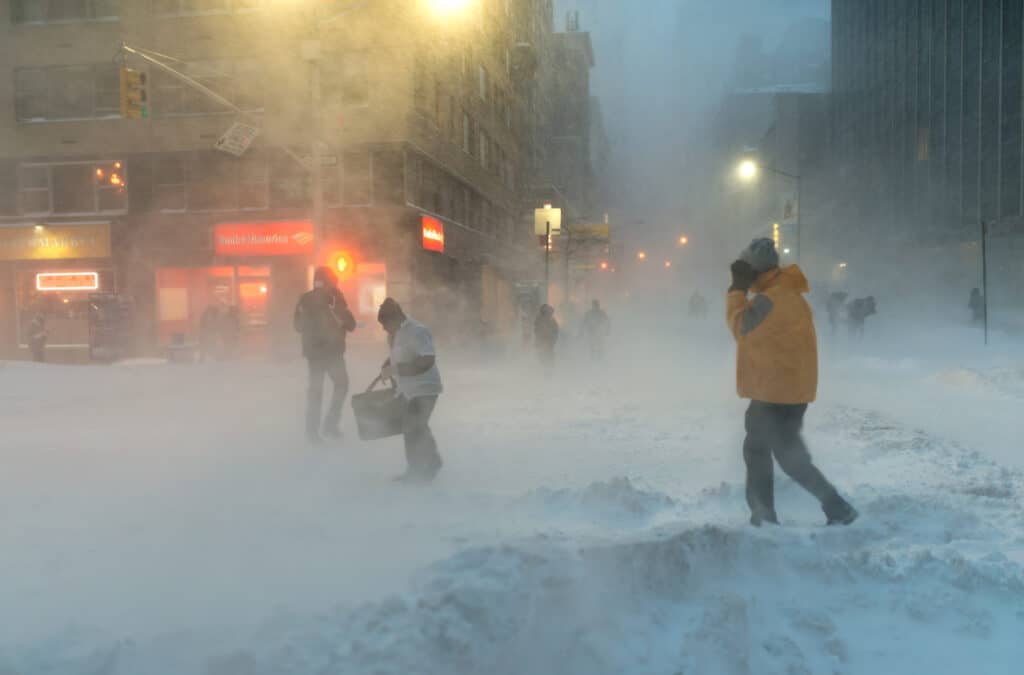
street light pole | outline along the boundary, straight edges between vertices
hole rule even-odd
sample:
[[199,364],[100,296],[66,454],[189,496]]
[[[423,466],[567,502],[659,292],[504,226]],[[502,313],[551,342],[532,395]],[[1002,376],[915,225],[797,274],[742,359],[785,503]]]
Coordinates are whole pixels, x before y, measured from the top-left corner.
[[550,264],[551,242],[551,225],[550,220],[546,222],[546,232],[544,244],[545,246],[545,304],[549,304],[550,300]]
[[989,343],[988,283],[987,256],[987,233],[988,229],[986,221],[981,220],[981,242],[982,264],[982,278],[984,337],[984,342],[987,347]]
[[[794,174],[769,166],[764,168],[770,172],[796,181],[797,219],[796,225],[797,253],[797,261],[800,262],[802,253],[802,171]],[[760,167],[751,159],[746,159],[741,162],[738,168],[738,172],[740,179],[746,182],[752,182],[757,176]]]
[[310,49],[310,72],[312,137],[311,152],[311,165],[312,213],[314,236],[314,265],[318,264],[325,237],[325,221],[322,149],[321,138],[322,130],[321,99],[322,101],[321,81],[320,43],[317,39]]
[[798,173],[796,176],[796,183],[797,187],[796,191],[797,207],[796,238],[797,242],[796,257],[797,263],[801,263],[802,253],[802,213],[803,209],[802,198],[802,174]]

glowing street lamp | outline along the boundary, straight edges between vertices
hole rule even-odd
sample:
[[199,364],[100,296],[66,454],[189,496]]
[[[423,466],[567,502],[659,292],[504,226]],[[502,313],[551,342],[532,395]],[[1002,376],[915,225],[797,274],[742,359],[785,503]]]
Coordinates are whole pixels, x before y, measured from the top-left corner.
[[672,266],[672,262],[670,261],[666,261],[664,262],[664,266],[666,269],[670,269]]
[[640,261],[645,261],[647,257],[647,255],[645,251],[639,251],[637,254],[637,259]]
[[744,159],[739,164],[737,168],[737,174],[740,179],[745,182],[750,182],[756,179],[759,172],[759,168],[756,162],[751,159]]
[[429,0],[430,8],[437,14],[441,16],[450,16],[458,14],[466,10],[470,4],[470,0]]
[[687,236],[681,236],[678,241],[679,245],[681,246],[685,246],[688,244],[689,240]]

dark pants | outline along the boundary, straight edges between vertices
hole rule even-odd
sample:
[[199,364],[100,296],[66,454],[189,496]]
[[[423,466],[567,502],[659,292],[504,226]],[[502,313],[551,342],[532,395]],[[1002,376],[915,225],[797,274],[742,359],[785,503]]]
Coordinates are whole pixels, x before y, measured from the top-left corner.
[[439,454],[436,441],[429,426],[429,421],[438,400],[438,396],[424,396],[408,399],[403,420],[403,435],[409,473],[421,478],[432,479],[443,465]]
[[40,363],[44,363],[46,359],[45,356],[46,349],[45,348],[45,343],[32,343],[31,348],[32,358],[34,362]]
[[827,514],[833,513],[844,504],[835,489],[815,466],[800,433],[807,405],[784,405],[752,401],[747,411],[745,421],[747,434],[743,449],[747,470],[746,498],[753,515],[775,521],[773,454],[784,472],[819,500]]
[[325,431],[336,432],[340,424],[343,406],[348,393],[349,381],[344,357],[340,355],[335,357],[308,359],[309,375],[307,398],[306,431],[309,436],[318,436],[321,429],[321,416],[323,412],[323,396],[325,375],[331,379],[333,386],[333,392],[323,427]]
[[550,376],[554,368],[555,360],[555,345],[553,344],[542,343],[537,345],[537,352],[539,361],[545,374]]

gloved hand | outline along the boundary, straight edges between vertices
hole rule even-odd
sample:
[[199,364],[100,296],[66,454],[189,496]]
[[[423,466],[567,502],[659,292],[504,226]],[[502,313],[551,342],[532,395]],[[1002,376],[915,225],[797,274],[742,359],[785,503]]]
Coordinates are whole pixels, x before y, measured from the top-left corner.
[[752,268],[750,264],[742,260],[736,260],[731,264],[732,284],[729,290],[732,291],[737,290],[747,292],[756,280],[758,275],[756,271]]

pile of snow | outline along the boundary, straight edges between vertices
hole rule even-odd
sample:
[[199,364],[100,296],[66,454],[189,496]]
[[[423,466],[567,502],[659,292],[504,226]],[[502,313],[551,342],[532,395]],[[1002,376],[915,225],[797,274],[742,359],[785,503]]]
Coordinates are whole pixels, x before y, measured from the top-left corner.
[[[1009,673],[1024,657],[1024,539],[1022,535],[1024,478],[965,449],[876,414],[838,406],[829,410],[810,431],[812,439],[825,431],[876,479],[849,489],[863,516],[850,528],[823,528],[805,496],[787,481],[779,482],[780,527],[753,529],[719,515],[742,496],[742,486],[727,482],[683,504],[621,478],[576,490],[537,490],[512,502],[511,509],[567,509],[600,517],[634,518],[641,527],[627,536],[584,539],[557,533],[468,548],[422,570],[408,590],[358,607],[340,605],[328,613],[280,612],[249,633],[174,634],[140,642],[71,633],[0,660],[2,673],[102,673],[106,675],[309,675],[315,673],[452,675],[525,673],[571,675],[694,673],[781,673],[976,672]],[[663,510],[687,510],[680,525],[650,529],[642,523]],[[684,521],[713,522],[694,527]]]
[[673,508],[677,505],[676,501],[667,495],[637,488],[628,477],[619,477],[608,481],[595,482],[581,490],[541,488],[532,492],[519,502],[521,506],[538,509],[553,517],[571,516],[611,522],[622,521],[632,524],[652,519],[660,513]]

